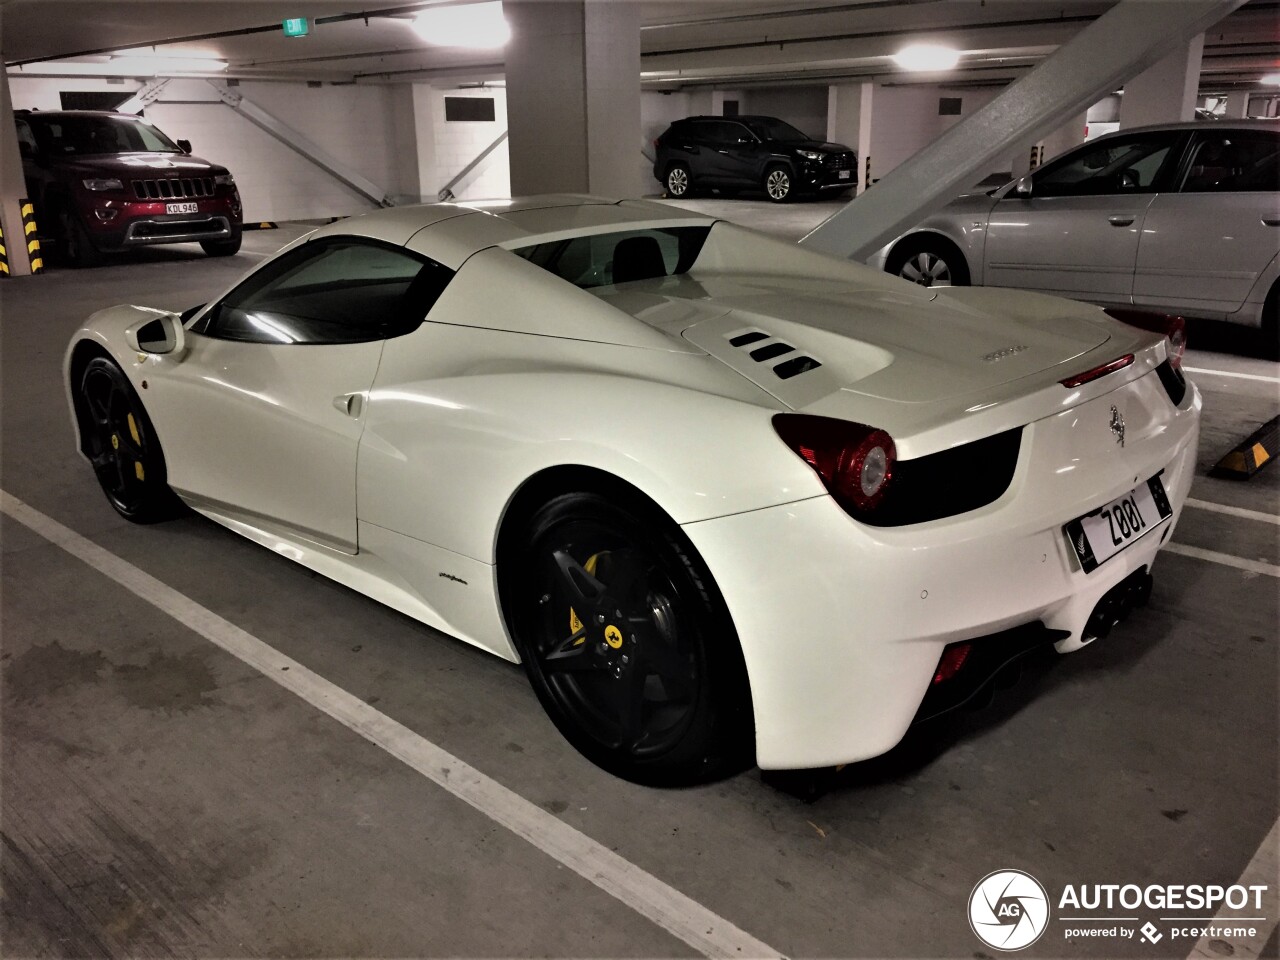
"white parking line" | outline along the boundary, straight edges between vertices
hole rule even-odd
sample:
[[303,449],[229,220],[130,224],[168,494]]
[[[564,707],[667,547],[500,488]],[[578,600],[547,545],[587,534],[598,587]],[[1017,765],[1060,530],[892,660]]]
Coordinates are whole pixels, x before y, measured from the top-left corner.
[[1233,567],[1248,572],[1280,578],[1280,566],[1187,545],[1176,542],[1166,543],[1163,549],[1173,553]]
[[1280,377],[1235,372],[1183,366],[1184,372],[1218,376],[1237,379],[1276,383],[1280,383]]
[[1280,515],[1240,508],[1192,498],[1187,498],[1184,504],[1198,509],[1263,522],[1280,525]]
[[[1240,960],[1253,960],[1258,957],[1280,920],[1280,902],[1273,900],[1270,917],[1263,919],[1262,925],[1254,928],[1254,936],[1235,937],[1206,934],[1199,939],[1189,955],[1189,959],[1210,958],[1217,960],[1227,956]],[[1241,886],[1267,885],[1271,891],[1276,891],[1280,875],[1280,819],[1276,820],[1237,882]],[[1260,918],[1239,918],[1231,916],[1231,911],[1223,908],[1213,920],[1212,926],[1229,926],[1239,923],[1246,924]]]
[[366,703],[150,575],[0,489],[0,511],[43,537],[376,745],[670,933],[707,958],[778,958],[782,954],[708,909]]

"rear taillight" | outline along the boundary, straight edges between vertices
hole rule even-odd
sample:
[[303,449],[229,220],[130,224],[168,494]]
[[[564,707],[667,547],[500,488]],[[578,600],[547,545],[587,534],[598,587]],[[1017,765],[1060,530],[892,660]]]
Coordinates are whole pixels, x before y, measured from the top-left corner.
[[1113,318],[1128,325],[1152,332],[1163,334],[1168,341],[1167,348],[1168,360],[1175,369],[1180,368],[1187,342],[1186,323],[1183,317],[1152,312],[1121,308],[1107,308],[1104,312]]
[[950,645],[945,648],[934,675],[932,684],[937,685],[953,678],[960,670],[971,652],[972,644],[968,642],[964,642]]
[[771,422],[783,442],[814,469],[831,495],[848,512],[855,516],[873,512],[881,505],[891,484],[896,454],[893,440],[885,431],[862,424],[831,418],[798,414],[776,414]]
[[1064,386],[1070,388],[1077,387],[1129,366],[1134,362],[1134,354],[1127,354],[1118,358],[1062,380],[1059,382]]

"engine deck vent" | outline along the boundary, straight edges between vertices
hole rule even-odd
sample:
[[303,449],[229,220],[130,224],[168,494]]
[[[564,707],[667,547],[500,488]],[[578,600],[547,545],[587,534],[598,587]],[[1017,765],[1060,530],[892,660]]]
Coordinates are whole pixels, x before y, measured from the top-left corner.
[[742,347],[768,338],[768,334],[761,331],[752,331],[732,337],[729,342],[733,347]]
[[781,379],[788,379],[822,366],[820,362],[808,356],[800,356],[784,361],[773,368],[776,375]]
[[775,342],[751,351],[750,355],[752,359],[758,362],[763,362],[794,351],[794,348],[788,344],[781,342]]

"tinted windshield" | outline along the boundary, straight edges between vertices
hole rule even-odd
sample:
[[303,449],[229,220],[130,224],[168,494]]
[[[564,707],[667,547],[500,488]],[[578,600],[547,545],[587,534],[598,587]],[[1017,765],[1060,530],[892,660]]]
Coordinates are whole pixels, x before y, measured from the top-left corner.
[[141,120],[134,120],[108,115],[81,115],[41,116],[32,114],[26,118],[42,151],[51,156],[106,154],[133,152],[157,152],[180,153],[179,148],[155,127]]
[[774,118],[758,118],[746,119],[738,118],[762,140],[784,141],[802,141],[812,139],[789,124]]

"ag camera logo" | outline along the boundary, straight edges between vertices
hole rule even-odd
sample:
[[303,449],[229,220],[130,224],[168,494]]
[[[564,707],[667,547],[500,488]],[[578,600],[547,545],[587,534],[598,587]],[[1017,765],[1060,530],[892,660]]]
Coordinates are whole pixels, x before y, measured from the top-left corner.
[[1039,939],[1047,927],[1049,916],[1048,896],[1044,887],[1032,876],[1019,870],[1008,869],[991,872],[975,886],[969,898],[969,922],[974,934],[987,945],[1000,951],[1016,951],[1028,947]]

